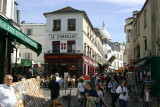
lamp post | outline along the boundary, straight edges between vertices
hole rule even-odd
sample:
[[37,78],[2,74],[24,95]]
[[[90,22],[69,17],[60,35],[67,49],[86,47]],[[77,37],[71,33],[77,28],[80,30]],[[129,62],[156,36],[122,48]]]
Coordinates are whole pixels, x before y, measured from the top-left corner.
[[16,50],[16,56],[15,65],[15,69],[17,66],[17,51],[20,45],[21,44],[17,42],[13,42],[15,43],[13,44]]

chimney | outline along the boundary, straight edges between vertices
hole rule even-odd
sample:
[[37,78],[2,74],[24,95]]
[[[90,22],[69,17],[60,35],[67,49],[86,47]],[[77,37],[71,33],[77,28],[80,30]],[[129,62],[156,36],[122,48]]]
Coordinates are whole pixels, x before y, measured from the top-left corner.
[[136,18],[139,13],[140,12],[136,10],[134,11],[133,12],[133,17]]
[[25,21],[22,21],[21,24],[25,24]]

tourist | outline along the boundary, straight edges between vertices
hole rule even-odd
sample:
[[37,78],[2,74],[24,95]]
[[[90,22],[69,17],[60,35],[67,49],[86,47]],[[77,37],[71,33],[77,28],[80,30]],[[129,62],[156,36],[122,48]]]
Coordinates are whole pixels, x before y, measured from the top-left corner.
[[6,83],[1,86],[3,87],[0,87],[0,107],[14,107],[16,104],[16,97],[13,89],[11,85],[12,81],[13,81],[13,77],[11,75],[6,75],[4,78],[4,82]]
[[95,88],[99,97],[99,101],[96,102],[96,107],[102,107],[103,104],[105,107],[107,107],[107,105],[104,99],[103,94],[103,93],[100,89],[100,85],[97,84]]
[[27,80],[28,79],[32,78],[33,72],[32,68],[31,68],[27,71],[26,76]]
[[126,86],[126,82],[124,79],[121,84],[122,85],[118,87],[116,91],[117,94],[119,94],[119,101],[120,107],[127,107],[127,102],[129,98],[128,94],[128,90]]
[[105,78],[106,84],[106,93],[110,94],[108,93],[110,93],[110,88],[108,88],[108,85],[111,80],[110,76],[109,75],[108,73]]
[[117,80],[116,82],[114,76],[113,78],[112,76],[111,81],[110,83],[109,81],[108,88],[110,88],[111,97],[112,99],[112,104],[111,102],[112,107],[115,107],[115,105],[117,98],[116,90],[118,86]]
[[106,92],[105,93],[105,88],[103,82],[101,80],[99,83],[100,89],[103,93],[103,97],[104,95]]
[[104,82],[104,74],[101,74],[100,77],[100,81]]
[[56,82],[58,82],[60,87],[61,87],[62,83],[62,82],[61,78],[60,78],[58,73],[55,74],[56,78]]
[[52,100],[49,106],[50,107],[63,107],[63,105],[61,101],[57,99],[53,99],[55,100]]
[[95,78],[93,73],[90,79],[91,85],[92,83],[92,88],[94,88],[95,84]]
[[96,106],[95,103],[97,101],[99,101],[99,98],[97,93],[96,90],[93,89],[91,85],[91,81],[90,83],[89,81],[85,83],[85,89],[86,89],[84,93],[85,95],[85,102],[84,107],[95,107]]
[[145,87],[141,94],[141,100],[143,103],[143,107],[151,107],[151,95],[149,89],[147,85],[145,85]]
[[62,82],[61,84],[61,88],[63,91],[64,85],[64,80],[62,76],[60,76]]
[[68,76],[68,87],[70,88],[71,87],[71,83],[72,79],[69,74]]
[[83,83],[83,79],[80,79],[80,83],[79,81],[78,85],[77,89],[78,87],[78,91],[80,94],[79,102],[82,106],[83,104],[84,94],[85,88],[85,84]]
[[155,83],[155,81],[151,79],[150,80],[150,76],[146,76],[146,79],[142,82],[144,86],[147,85],[150,92],[152,95],[152,88]]
[[56,99],[58,98],[59,94],[60,86],[58,82],[56,82],[56,76],[52,76],[52,79],[49,84],[49,89],[51,89],[51,100]]
[[75,74],[72,79],[72,88],[75,88],[75,80],[76,82],[75,78]]

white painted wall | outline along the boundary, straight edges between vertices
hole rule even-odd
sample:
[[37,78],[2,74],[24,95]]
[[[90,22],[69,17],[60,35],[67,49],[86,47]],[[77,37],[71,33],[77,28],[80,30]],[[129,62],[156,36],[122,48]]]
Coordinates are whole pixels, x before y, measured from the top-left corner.
[[25,47],[27,46],[21,45],[20,48],[20,52],[22,56],[22,58],[24,58],[24,54],[27,53],[32,53],[32,60],[37,63],[40,62],[42,65],[44,62],[44,58],[45,44],[45,26],[46,28],[45,24],[21,24],[22,33],[23,32],[26,34],[27,29],[32,29],[32,35],[29,36],[29,37],[42,45],[42,54],[41,52],[40,56],[37,57],[37,54],[33,51],[28,48]]

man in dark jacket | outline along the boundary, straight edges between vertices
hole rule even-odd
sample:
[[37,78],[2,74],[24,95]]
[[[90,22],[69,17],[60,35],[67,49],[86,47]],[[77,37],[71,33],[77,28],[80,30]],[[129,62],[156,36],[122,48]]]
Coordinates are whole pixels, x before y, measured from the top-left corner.
[[52,79],[49,83],[49,89],[51,89],[51,100],[56,99],[58,98],[59,94],[60,87],[58,82],[56,82],[56,76],[52,76]]

